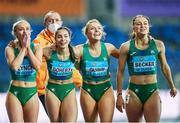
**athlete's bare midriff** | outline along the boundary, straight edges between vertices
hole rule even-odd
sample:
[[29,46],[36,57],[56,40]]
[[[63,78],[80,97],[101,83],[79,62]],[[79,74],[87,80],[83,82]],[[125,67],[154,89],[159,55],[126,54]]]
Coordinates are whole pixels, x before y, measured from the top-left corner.
[[12,85],[20,87],[35,87],[36,86],[36,82],[32,82],[22,81],[17,80],[13,80],[11,81]]
[[96,85],[108,82],[110,81],[110,79],[106,79],[106,80],[96,82],[94,81],[83,81],[84,83],[89,84]]
[[56,84],[66,84],[73,83],[73,82],[72,78],[67,80],[55,80],[50,78],[48,82]]
[[151,84],[157,82],[157,79],[156,74],[152,74],[154,75],[136,75],[130,76],[130,77],[129,81],[136,84]]

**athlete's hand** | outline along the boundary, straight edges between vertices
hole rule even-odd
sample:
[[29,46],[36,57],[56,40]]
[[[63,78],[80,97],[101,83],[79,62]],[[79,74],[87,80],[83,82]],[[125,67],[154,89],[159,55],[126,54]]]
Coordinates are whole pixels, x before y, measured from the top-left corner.
[[175,97],[177,94],[177,90],[174,86],[170,91],[170,93],[171,97]]
[[30,47],[30,42],[31,38],[30,40],[30,35],[28,35],[28,34],[24,32],[23,35],[23,47],[28,48],[26,47]]
[[117,98],[116,104],[116,108],[122,113],[123,113],[123,108],[125,107],[124,102],[122,95],[118,95]]
[[55,51],[57,47],[56,43],[55,45],[54,43],[51,47],[52,50]]

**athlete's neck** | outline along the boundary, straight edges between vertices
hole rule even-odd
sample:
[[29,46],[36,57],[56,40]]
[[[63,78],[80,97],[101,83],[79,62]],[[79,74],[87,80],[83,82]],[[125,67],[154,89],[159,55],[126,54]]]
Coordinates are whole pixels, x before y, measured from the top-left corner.
[[135,37],[135,41],[137,45],[143,45],[141,46],[145,45],[148,45],[149,43],[149,37],[147,35],[142,37],[137,36]]
[[89,46],[92,50],[96,50],[100,49],[100,43],[102,42],[98,41],[96,42],[89,42]]
[[58,54],[62,56],[67,56],[65,55],[69,54],[69,50],[66,46],[66,48],[61,48],[57,46],[56,50]]

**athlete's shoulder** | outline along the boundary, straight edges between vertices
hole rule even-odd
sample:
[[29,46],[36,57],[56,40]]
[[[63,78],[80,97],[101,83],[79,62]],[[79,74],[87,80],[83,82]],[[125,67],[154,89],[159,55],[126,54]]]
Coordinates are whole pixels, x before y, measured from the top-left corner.
[[108,48],[112,49],[113,48],[114,50],[115,46],[113,44],[109,43],[105,43],[103,44],[107,47],[106,48],[110,49]]
[[81,57],[83,53],[81,52],[83,52],[83,48],[84,44],[78,44],[80,45],[76,45],[74,48],[75,53],[78,58],[80,58]]
[[158,39],[154,39],[154,41],[157,47],[161,47],[164,46],[164,42],[163,41]]
[[129,40],[121,44],[120,48],[129,48],[131,40]]
[[[115,45],[112,44],[107,42],[103,44],[107,45],[105,46],[110,46],[111,47]],[[103,42],[102,41],[102,43],[103,43]]]
[[8,46],[7,44],[6,48],[12,48],[13,49],[17,47],[18,43],[18,41],[16,40],[11,40],[10,42],[9,40]]
[[80,44],[73,47],[76,49],[81,50],[83,48],[84,44]]

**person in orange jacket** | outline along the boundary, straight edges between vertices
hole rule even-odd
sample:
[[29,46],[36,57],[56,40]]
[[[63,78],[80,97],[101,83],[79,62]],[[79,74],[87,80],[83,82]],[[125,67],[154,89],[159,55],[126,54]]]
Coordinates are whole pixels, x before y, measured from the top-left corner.
[[[54,11],[49,11],[44,17],[44,24],[45,28],[40,32],[34,40],[33,42],[41,45],[42,47],[43,48],[48,47],[55,44],[55,33],[58,28],[62,26],[63,22],[59,13]],[[42,60],[42,64],[39,70],[38,71],[36,79],[38,94],[39,98],[45,109],[46,111],[44,99],[45,94],[45,90],[48,79],[49,79],[47,67],[45,58],[43,56]],[[82,78],[78,70],[74,69],[73,72],[73,81],[79,89],[79,86],[80,88],[82,82]]]

